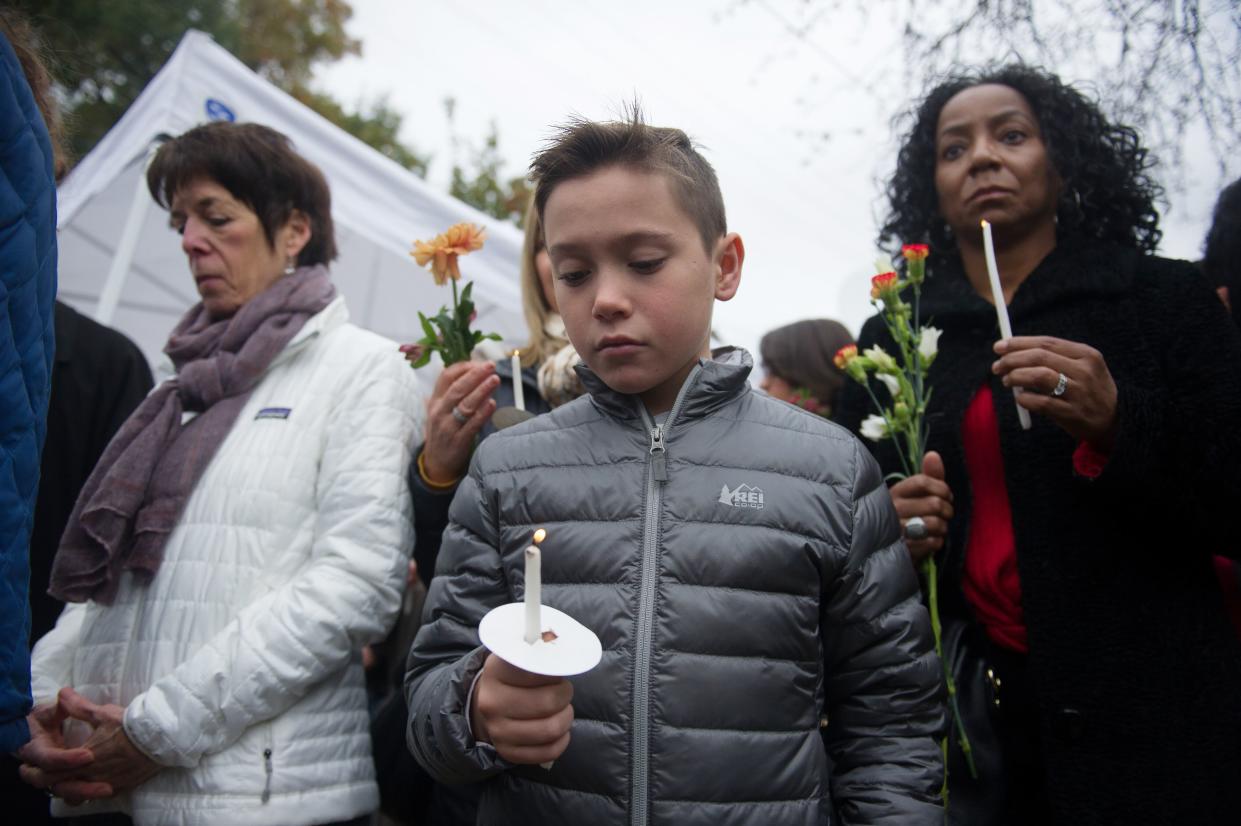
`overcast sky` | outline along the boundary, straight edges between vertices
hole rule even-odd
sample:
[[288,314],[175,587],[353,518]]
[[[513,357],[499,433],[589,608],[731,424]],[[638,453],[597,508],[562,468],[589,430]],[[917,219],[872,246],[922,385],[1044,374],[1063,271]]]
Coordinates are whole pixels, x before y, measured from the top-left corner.
[[[755,349],[763,331],[807,317],[834,317],[856,332],[872,311],[867,303],[881,182],[891,171],[896,145],[889,121],[908,107],[918,91],[899,87],[899,57],[899,32],[872,14],[868,22],[839,11],[807,39],[792,36],[787,0],[624,0],[474,0],[470,2],[429,2],[425,0],[351,0],[354,12],[348,31],[362,42],[363,54],[320,69],[318,83],[350,104],[386,98],[406,118],[402,138],[434,158],[429,178],[446,188],[453,155],[442,99],[456,98],[456,133],[478,143],[495,121],[510,174],[520,174],[553,125],[576,113],[592,118],[613,118],[624,101],[639,97],[652,124],[681,127],[697,140],[720,176],[731,229],[741,233],[748,251],[741,288],[735,299],[717,307],[716,326],[726,341]],[[1220,182],[1211,161],[1203,159],[1201,168],[1184,169],[1185,191],[1171,193],[1171,213],[1165,216],[1163,254],[1196,259]]]

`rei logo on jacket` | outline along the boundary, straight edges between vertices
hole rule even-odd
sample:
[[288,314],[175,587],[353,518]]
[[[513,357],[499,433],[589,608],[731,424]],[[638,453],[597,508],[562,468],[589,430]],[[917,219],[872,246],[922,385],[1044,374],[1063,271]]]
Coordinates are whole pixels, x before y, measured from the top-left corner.
[[718,501],[723,504],[738,508],[745,508],[764,509],[764,495],[762,489],[742,483],[730,491],[726,483],[722,488]]

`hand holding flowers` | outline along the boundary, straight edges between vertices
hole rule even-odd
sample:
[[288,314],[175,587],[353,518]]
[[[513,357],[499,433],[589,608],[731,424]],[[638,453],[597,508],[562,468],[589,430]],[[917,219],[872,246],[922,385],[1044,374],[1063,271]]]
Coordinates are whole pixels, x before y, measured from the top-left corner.
[[[871,297],[897,350],[893,355],[877,345],[860,352],[854,344],[841,349],[835,356],[835,365],[865,388],[876,411],[861,422],[861,435],[873,441],[893,439],[903,470],[888,477],[896,480],[890,491],[902,523],[915,516],[923,519],[929,536],[908,542],[911,552],[919,557],[928,592],[928,604],[937,652],[940,656],[955,729],[972,776],[977,777],[970,745],[960,717],[955,685],[944,659],[938,601],[938,574],[934,551],[941,547],[948,520],[952,515],[952,495],[944,479],[943,465],[937,453],[926,453],[927,434],[926,411],[932,394],[927,372],[937,357],[940,329],[923,324],[919,310],[921,288],[926,275],[927,245],[905,245],[901,250],[906,263],[904,278],[897,274],[888,258],[876,263],[880,272],[871,279]],[[874,376],[887,399],[882,399],[869,379]],[[911,292],[911,301],[904,300],[906,289]],[[942,745],[947,756],[947,740]]]
[[411,255],[419,265],[429,269],[437,285],[451,283],[453,294],[453,309],[442,308],[436,316],[428,319],[422,312],[417,313],[425,336],[413,345],[402,345],[401,350],[415,368],[424,366],[435,352],[440,352],[445,366],[468,360],[475,346],[484,340],[500,340],[500,336],[494,333],[486,334],[469,329],[476,316],[471,294],[473,284],[468,282],[458,296],[457,282],[461,277],[458,262],[458,257],[483,248],[486,229],[469,223],[458,223],[430,241],[416,241]]

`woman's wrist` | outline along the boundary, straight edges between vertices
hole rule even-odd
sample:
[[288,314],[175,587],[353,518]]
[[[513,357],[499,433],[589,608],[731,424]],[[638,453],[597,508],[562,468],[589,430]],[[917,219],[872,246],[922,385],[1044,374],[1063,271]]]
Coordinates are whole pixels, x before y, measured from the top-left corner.
[[417,459],[417,467],[419,476],[421,480],[425,485],[433,490],[448,490],[457,486],[461,480],[459,476],[454,478],[450,481],[440,481],[437,477],[438,474],[434,474],[427,469],[425,458],[426,455],[425,450],[419,452]]

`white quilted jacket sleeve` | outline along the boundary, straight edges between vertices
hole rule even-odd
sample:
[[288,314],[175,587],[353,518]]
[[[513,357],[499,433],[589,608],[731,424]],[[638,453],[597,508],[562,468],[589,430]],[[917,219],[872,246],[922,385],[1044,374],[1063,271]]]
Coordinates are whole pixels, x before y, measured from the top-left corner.
[[406,480],[407,467],[420,436],[423,405],[412,370],[390,353],[372,353],[338,386],[336,406],[328,421],[319,470],[312,559],[294,578],[244,608],[231,623],[191,657],[128,704],[124,728],[137,747],[162,765],[194,767],[203,755],[216,752],[236,741],[249,726],[280,714],[323,678],[344,667],[363,645],[383,638],[399,610],[413,538],[410,498]]
[[72,685],[73,664],[86,610],[86,604],[71,604],[66,605],[52,630],[40,639],[32,652],[31,664],[32,695],[37,706],[55,701],[61,687]]

